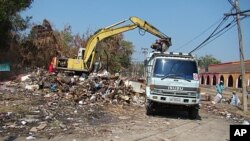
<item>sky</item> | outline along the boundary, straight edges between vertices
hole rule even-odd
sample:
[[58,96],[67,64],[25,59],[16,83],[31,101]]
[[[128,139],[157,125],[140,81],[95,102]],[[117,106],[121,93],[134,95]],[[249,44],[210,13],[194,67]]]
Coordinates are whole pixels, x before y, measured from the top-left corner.
[[[78,34],[83,35],[89,30],[93,33],[97,30],[133,16],[136,16],[146,21],[156,27],[162,32],[172,38],[172,45],[168,51],[179,52],[190,52],[208,37],[218,25],[224,16],[225,13],[230,13],[232,6],[228,1],[231,0],[35,0],[32,4],[30,8],[21,13],[22,17],[28,16],[32,16],[31,22],[37,24],[41,24],[44,18],[51,22],[54,29],[62,30],[67,25],[71,25],[73,34]],[[198,57],[207,55],[211,55],[222,62],[240,61],[239,50],[239,44],[237,26],[235,26],[202,48],[192,53]],[[142,48],[146,48],[150,51],[153,51],[150,47],[158,38],[146,32],[143,36],[139,34],[139,29],[134,30],[123,33],[124,39],[133,43],[134,47],[134,52],[132,58],[133,61],[141,61],[145,58],[142,52]],[[250,59],[250,16],[249,16],[241,21],[241,26],[243,38],[243,48],[245,61]],[[250,10],[250,0],[239,0],[240,10]],[[226,26],[233,18],[231,15],[222,27]]]

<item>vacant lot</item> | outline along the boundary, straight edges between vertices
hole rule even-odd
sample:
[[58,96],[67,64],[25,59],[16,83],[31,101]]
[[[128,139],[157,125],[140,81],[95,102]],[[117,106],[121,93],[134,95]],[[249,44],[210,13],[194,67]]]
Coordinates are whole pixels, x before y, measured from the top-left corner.
[[[167,109],[161,109],[160,112],[153,116],[146,116],[145,113],[144,103],[145,99],[144,95],[131,91],[131,88],[127,87],[122,83],[123,79],[116,77],[100,78],[94,82],[90,79],[73,83],[66,81],[68,77],[54,76],[49,75],[44,79],[40,79],[47,75],[42,75],[29,78],[27,81],[14,81],[1,83],[0,88],[0,140],[9,141],[37,140],[42,141],[48,140],[59,141],[101,140],[108,141],[115,140],[119,141],[121,140],[128,141],[132,140],[137,141],[170,141],[199,141],[201,140],[206,141],[217,140],[222,141],[229,140],[229,130],[230,124],[241,124],[245,121],[249,121],[249,112],[243,113],[240,108],[229,105],[226,101],[214,105],[209,101],[202,101],[199,117],[193,121],[189,119],[186,112],[182,111]],[[43,84],[41,89],[40,82],[42,80]]]
[[[175,141],[180,141],[184,140],[189,141],[201,140],[206,141],[216,140],[221,141],[229,140],[229,124],[241,124],[243,120],[242,117],[231,114],[221,113],[221,109],[211,106],[205,102],[204,105],[200,111],[200,118],[195,120],[188,119],[187,112],[166,110],[165,111],[154,116],[146,116],[144,107],[134,106],[105,105],[102,110],[91,114],[83,115],[82,116],[82,120],[79,119],[81,116],[71,120],[71,124],[77,125],[68,129],[69,124],[64,122],[65,126],[56,130],[56,126],[55,124],[52,130],[52,125],[50,125],[41,131],[31,134],[35,139],[40,141],[47,140],[59,141],[62,140],[68,141],[69,140],[75,141],[82,140],[115,140],[156,141],[166,141],[170,140]],[[24,134],[18,137],[14,130],[9,136],[5,135],[2,139],[8,139],[25,140],[29,135],[23,136]],[[64,131],[60,129],[65,128]],[[57,126],[63,126],[62,124]]]

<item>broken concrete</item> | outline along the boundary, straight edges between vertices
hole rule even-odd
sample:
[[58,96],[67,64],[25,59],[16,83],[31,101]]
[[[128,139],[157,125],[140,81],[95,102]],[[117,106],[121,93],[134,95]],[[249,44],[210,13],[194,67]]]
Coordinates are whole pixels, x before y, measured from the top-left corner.
[[[95,125],[112,123],[115,126],[116,121],[123,121],[127,128],[135,124],[132,119],[135,119],[134,114],[138,112],[135,107],[140,108],[140,116],[143,112],[145,99],[145,95],[141,89],[145,87],[144,83],[135,79],[123,78],[118,75],[114,75],[103,73],[106,75],[91,74],[89,78],[80,79],[81,77],[67,75],[62,73],[57,74],[50,74],[40,68],[39,72],[35,71],[30,73],[28,78],[23,81],[19,79],[13,81],[1,82],[0,87],[0,135],[5,136],[14,133],[19,136],[30,137],[28,138],[35,139],[43,136],[51,138],[59,134],[71,134],[73,131],[98,134],[98,131],[87,130],[91,127],[94,130]],[[241,124],[248,120],[237,113],[233,113],[221,105],[225,103],[218,103],[214,105],[209,101],[203,101],[208,103],[202,105],[202,109],[208,112],[220,116],[226,120]],[[25,89],[26,85],[31,85],[39,86],[39,89]],[[131,110],[130,116],[127,114],[128,110]],[[146,116],[142,116],[138,120],[146,118]],[[131,85],[126,85],[128,81]]]
[[[18,129],[17,134],[26,136],[30,133],[41,134],[49,134],[48,130],[51,132],[59,130],[67,131],[69,129],[74,129],[83,123],[88,124],[97,124],[101,121],[108,122],[112,119],[110,114],[101,112],[105,104],[128,105],[144,106],[145,97],[137,92],[131,87],[125,86],[124,82],[126,78],[122,78],[118,75],[111,75],[106,71],[99,73],[92,74],[87,78],[82,79],[81,77],[67,75],[63,73],[51,74],[44,70],[40,69],[25,75],[13,81],[1,82],[0,88],[1,92],[0,101],[1,108],[0,109],[0,135],[4,135],[12,132],[13,129]],[[28,136],[27,139],[34,139],[33,136]]]

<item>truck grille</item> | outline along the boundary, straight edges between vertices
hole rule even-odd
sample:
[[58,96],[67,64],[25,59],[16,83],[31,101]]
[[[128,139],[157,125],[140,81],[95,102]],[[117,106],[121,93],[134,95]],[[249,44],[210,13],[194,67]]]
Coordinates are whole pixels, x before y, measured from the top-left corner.
[[180,92],[176,91],[177,92],[172,91],[168,91],[164,90],[155,89],[151,91],[151,94],[156,95],[172,96],[179,97],[183,97],[196,98],[197,96],[197,92],[191,91],[193,92],[188,91],[184,92],[185,91]]

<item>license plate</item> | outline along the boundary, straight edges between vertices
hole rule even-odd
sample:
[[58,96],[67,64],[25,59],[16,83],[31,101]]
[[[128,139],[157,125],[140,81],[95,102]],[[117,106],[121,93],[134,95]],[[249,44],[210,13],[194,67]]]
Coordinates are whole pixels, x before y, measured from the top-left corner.
[[177,97],[172,97],[171,96],[170,101],[175,102],[181,102],[181,98]]

